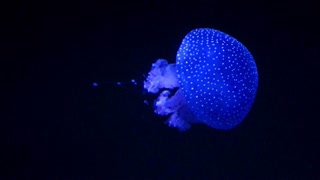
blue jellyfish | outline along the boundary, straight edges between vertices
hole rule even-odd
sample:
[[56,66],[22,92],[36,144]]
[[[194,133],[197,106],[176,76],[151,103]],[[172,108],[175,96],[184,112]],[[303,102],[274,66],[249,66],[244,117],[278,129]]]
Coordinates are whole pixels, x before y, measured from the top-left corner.
[[154,63],[144,82],[144,88],[150,93],[158,93],[159,95],[154,103],[154,110],[156,114],[163,116],[170,115],[166,122],[170,127],[174,127],[183,131],[189,129],[191,123],[200,123],[216,129],[227,130],[234,128],[242,122],[249,112],[253,104],[256,94],[258,86],[258,74],[255,62],[251,54],[245,46],[230,35],[214,29],[206,28],[200,28],[190,31],[184,38],[177,52],[176,59],[176,64],[169,64],[165,59],[159,59]]

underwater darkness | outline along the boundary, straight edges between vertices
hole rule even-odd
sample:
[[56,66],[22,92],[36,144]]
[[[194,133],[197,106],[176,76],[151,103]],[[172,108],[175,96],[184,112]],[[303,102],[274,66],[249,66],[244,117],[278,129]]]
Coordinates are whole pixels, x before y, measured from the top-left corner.
[[[91,1],[78,1],[73,3],[39,2],[12,3],[3,11],[0,40],[3,78],[1,98],[5,105],[2,109],[0,125],[0,179],[293,179],[320,179],[319,172],[316,168],[320,142],[312,112],[317,112],[316,105],[313,101],[318,97],[310,95],[317,88],[311,88],[318,61],[316,55],[320,52],[318,31],[307,22],[316,22],[315,6],[310,4],[259,2],[255,3],[233,2],[200,2],[195,3],[135,1],[130,3],[120,2],[98,3]],[[259,75],[258,91],[251,110],[242,123],[232,130],[217,130],[201,124],[194,124],[190,130],[182,132],[164,125],[167,117],[157,116],[153,111],[153,96],[143,91],[143,75],[147,75],[152,63],[162,57],[174,64],[178,49],[184,36],[193,29],[202,27],[213,28],[224,32],[234,37],[246,46],[251,53],[256,63]],[[131,78],[137,80],[138,86],[129,83],[119,86],[115,82],[130,82]],[[92,86],[93,81],[100,83],[96,88]]]

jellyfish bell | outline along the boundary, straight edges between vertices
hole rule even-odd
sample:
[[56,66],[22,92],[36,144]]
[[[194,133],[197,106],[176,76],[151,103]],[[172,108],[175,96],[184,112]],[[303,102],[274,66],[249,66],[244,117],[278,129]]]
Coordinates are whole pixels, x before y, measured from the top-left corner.
[[[245,46],[234,38],[227,34],[214,29],[204,28],[191,30],[184,38],[178,50],[176,60],[176,64],[169,64],[165,59],[159,59],[154,63],[144,83],[144,88],[150,93],[159,93],[158,97],[155,101],[155,113],[162,116],[169,115],[167,122],[168,126],[177,128],[183,131],[189,129],[191,123],[199,123],[207,125],[212,128],[226,130],[234,128],[243,121],[249,112],[253,104],[256,95],[258,84],[258,74],[255,62],[251,54]],[[177,87],[178,91],[174,91]]]

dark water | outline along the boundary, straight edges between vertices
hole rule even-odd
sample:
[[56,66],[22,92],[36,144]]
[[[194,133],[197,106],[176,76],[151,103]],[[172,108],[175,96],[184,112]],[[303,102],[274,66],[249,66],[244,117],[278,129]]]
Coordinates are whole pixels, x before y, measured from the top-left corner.
[[[317,132],[317,117],[312,115],[317,109],[317,96],[311,94],[318,89],[312,86],[317,84],[316,73],[319,37],[314,27],[316,14],[312,5],[297,4],[265,3],[248,4],[236,2],[224,3],[151,2],[112,3],[105,2],[100,4],[90,1],[80,1],[72,3],[44,3],[36,2],[14,3],[6,7],[1,25],[1,60],[3,64],[2,101],[6,105],[2,108],[0,130],[1,145],[0,158],[0,178],[5,179],[315,179],[319,178],[317,167],[319,136]],[[259,73],[259,86],[256,100],[250,113],[240,126],[230,131],[219,131],[200,125],[195,125],[189,130],[182,133],[163,124],[166,118],[158,117],[153,114],[152,105],[147,106],[142,102],[153,98],[144,95],[141,87],[127,85],[121,88],[109,82],[126,81],[140,77],[149,71],[151,63],[160,57],[174,63],[177,50],[183,37],[191,30],[199,27],[208,27],[218,29],[235,37],[247,47],[255,58]],[[91,87],[94,81],[108,81],[109,83],[96,87]]]

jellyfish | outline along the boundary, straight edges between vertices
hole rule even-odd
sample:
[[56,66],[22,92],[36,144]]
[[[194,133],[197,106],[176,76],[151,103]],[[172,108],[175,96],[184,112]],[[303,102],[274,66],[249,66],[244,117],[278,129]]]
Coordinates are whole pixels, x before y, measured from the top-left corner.
[[155,94],[159,94],[154,103],[154,112],[161,116],[169,116],[166,124],[171,127],[177,128],[182,131],[188,130],[192,124],[203,124],[215,129],[222,130],[229,130],[234,128],[242,122],[248,114],[254,102],[258,86],[258,71],[253,57],[246,47],[240,42],[231,36],[221,31],[209,28],[199,28],[191,31],[184,37],[176,55],[176,63],[169,64],[167,60],[163,59],[156,60],[146,78],[143,85],[147,92]]

